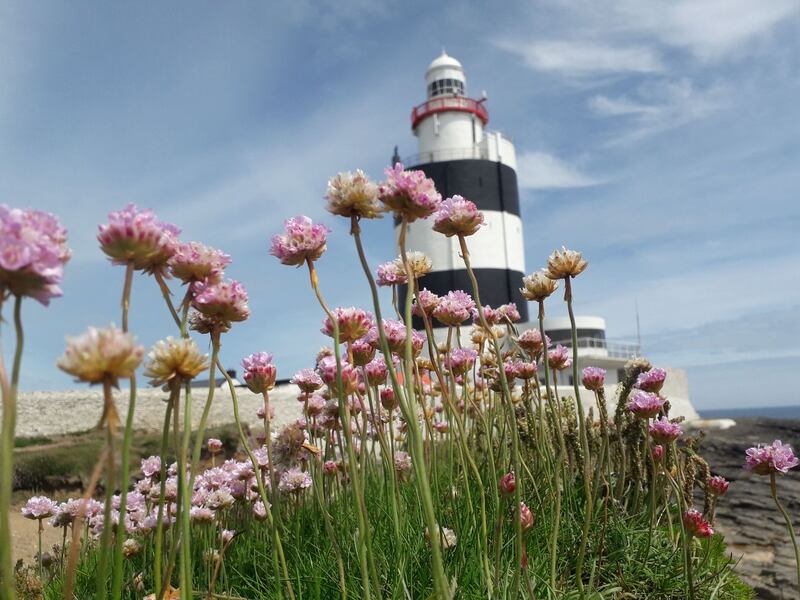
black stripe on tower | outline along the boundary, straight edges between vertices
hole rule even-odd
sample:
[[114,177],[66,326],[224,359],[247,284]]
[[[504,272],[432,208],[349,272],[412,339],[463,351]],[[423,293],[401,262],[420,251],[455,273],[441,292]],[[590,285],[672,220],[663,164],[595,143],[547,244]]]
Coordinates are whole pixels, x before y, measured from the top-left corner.
[[[501,305],[510,302],[516,303],[522,322],[528,322],[528,305],[520,290],[522,283],[523,273],[505,269],[479,268],[474,270],[478,285],[482,305],[496,308]],[[472,287],[466,269],[432,272],[417,281],[420,289],[426,288],[440,296],[445,296],[450,290],[462,290],[472,295]],[[406,286],[401,286],[399,290],[399,307],[402,312],[406,295]],[[423,329],[424,325],[421,319],[414,317],[413,324],[416,329]],[[433,327],[443,327],[434,319],[432,323]]]
[[[469,159],[427,163],[407,168],[415,170],[421,170],[434,181],[438,192],[445,198],[458,194],[474,202],[480,210],[503,211],[520,217],[520,209],[516,171],[507,165],[495,161]],[[395,219],[395,226],[400,222]]]

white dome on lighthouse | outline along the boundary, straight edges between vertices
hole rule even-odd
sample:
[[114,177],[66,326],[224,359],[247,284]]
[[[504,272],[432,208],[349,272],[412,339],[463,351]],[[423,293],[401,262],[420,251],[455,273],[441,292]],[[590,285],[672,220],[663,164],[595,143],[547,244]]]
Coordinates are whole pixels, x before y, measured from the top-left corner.
[[433,60],[427,68],[425,76],[429,98],[442,95],[453,95],[466,96],[466,80],[462,64],[443,50],[442,54]]

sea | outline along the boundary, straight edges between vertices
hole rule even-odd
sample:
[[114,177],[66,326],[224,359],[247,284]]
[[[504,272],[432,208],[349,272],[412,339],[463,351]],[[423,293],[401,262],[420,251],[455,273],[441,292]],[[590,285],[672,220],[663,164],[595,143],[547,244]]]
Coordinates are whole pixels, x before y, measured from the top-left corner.
[[800,420],[800,406],[758,406],[754,407],[741,408],[698,410],[701,417],[709,419],[730,418],[734,419],[739,418],[754,418],[793,419]]

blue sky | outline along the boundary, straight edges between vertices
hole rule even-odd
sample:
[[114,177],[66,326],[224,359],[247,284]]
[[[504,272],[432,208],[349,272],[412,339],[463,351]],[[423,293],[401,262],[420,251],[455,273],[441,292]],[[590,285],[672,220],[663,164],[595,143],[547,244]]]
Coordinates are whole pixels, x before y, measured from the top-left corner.
[[[367,304],[368,300],[346,224],[325,213],[322,198],[328,176],[359,167],[378,179],[396,143],[404,156],[417,151],[408,120],[411,107],[424,100],[424,69],[443,47],[463,62],[473,97],[487,89],[491,126],[513,137],[517,148],[528,269],[538,268],[552,249],[563,244],[583,251],[591,266],[575,285],[578,312],[605,316],[611,338],[635,336],[634,302],[639,304],[644,348],[656,363],[688,368],[693,399],[700,408],[800,403],[794,382],[800,361],[800,253],[797,242],[800,223],[800,3],[795,0],[554,1],[490,3],[370,2],[190,2],[109,4],[9,1],[0,7],[0,203],[51,210],[68,226],[74,257],[66,270],[65,295],[46,310],[28,302],[24,390],[73,386],[54,366],[66,335],[118,320],[122,271],[104,260],[93,237],[107,212],[134,201],[183,228],[183,236],[223,248],[235,258],[228,272],[249,288],[253,317],[223,339],[224,363],[234,366],[252,350],[275,352],[282,377],[309,363],[324,340],[304,272],[281,266],[268,253],[269,238],[285,218],[303,212],[334,229],[319,270],[331,305]],[[154,282],[142,276],[134,282],[132,328],[146,345],[173,332]],[[366,224],[366,244],[373,265],[393,257],[389,219]],[[3,327],[6,354],[12,340]],[[550,314],[564,311],[557,301]]]

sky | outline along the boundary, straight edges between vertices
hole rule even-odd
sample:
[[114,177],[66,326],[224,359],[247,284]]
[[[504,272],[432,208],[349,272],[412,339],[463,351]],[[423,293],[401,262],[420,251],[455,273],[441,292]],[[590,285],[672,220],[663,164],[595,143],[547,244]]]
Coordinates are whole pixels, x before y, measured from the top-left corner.
[[[688,370],[691,398],[699,409],[800,404],[796,376],[800,363],[800,201],[800,3],[796,0],[552,0],[494,3],[333,1],[116,3],[4,1],[0,6],[0,203],[55,212],[68,229],[74,255],[66,270],[63,295],[46,309],[29,300],[23,308],[26,333],[22,390],[67,388],[76,385],[53,365],[64,349],[64,337],[119,320],[123,270],[104,259],[94,236],[108,213],[133,201],[183,229],[182,238],[222,248],[234,257],[227,273],[249,289],[252,317],[223,337],[222,362],[233,368],[251,351],[274,352],[282,378],[310,364],[325,339],[319,331],[321,315],[303,271],[283,266],[268,254],[269,239],[288,217],[303,213],[330,226],[329,249],[319,264],[322,289],[331,305],[369,305],[368,292],[345,221],[324,211],[326,180],[339,171],[361,168],[378,180],[398,144],[401,156],[417,152],[409,121],[410,108],[425,100],[424,69],[444,48],[464,64],[470,95],[488,94],[489,126],[513,138],[516,148],[528,271],[544,266],[548,253],[563,244],[582,251],[591,265],[574,284],[577,313],[604,316],[609,338],[635,339],[637,304],[643,348],[654,363]],[[138,274],[133,287],[131,328],[146,346],[175,332],[154,280]],[[368,258],[373,266],[395,256],[390,218],[364,224]],[[7,361],[14,339],[6,322],[1,333]],[[548,314],[563,314],[563,302],[554,300]]]

